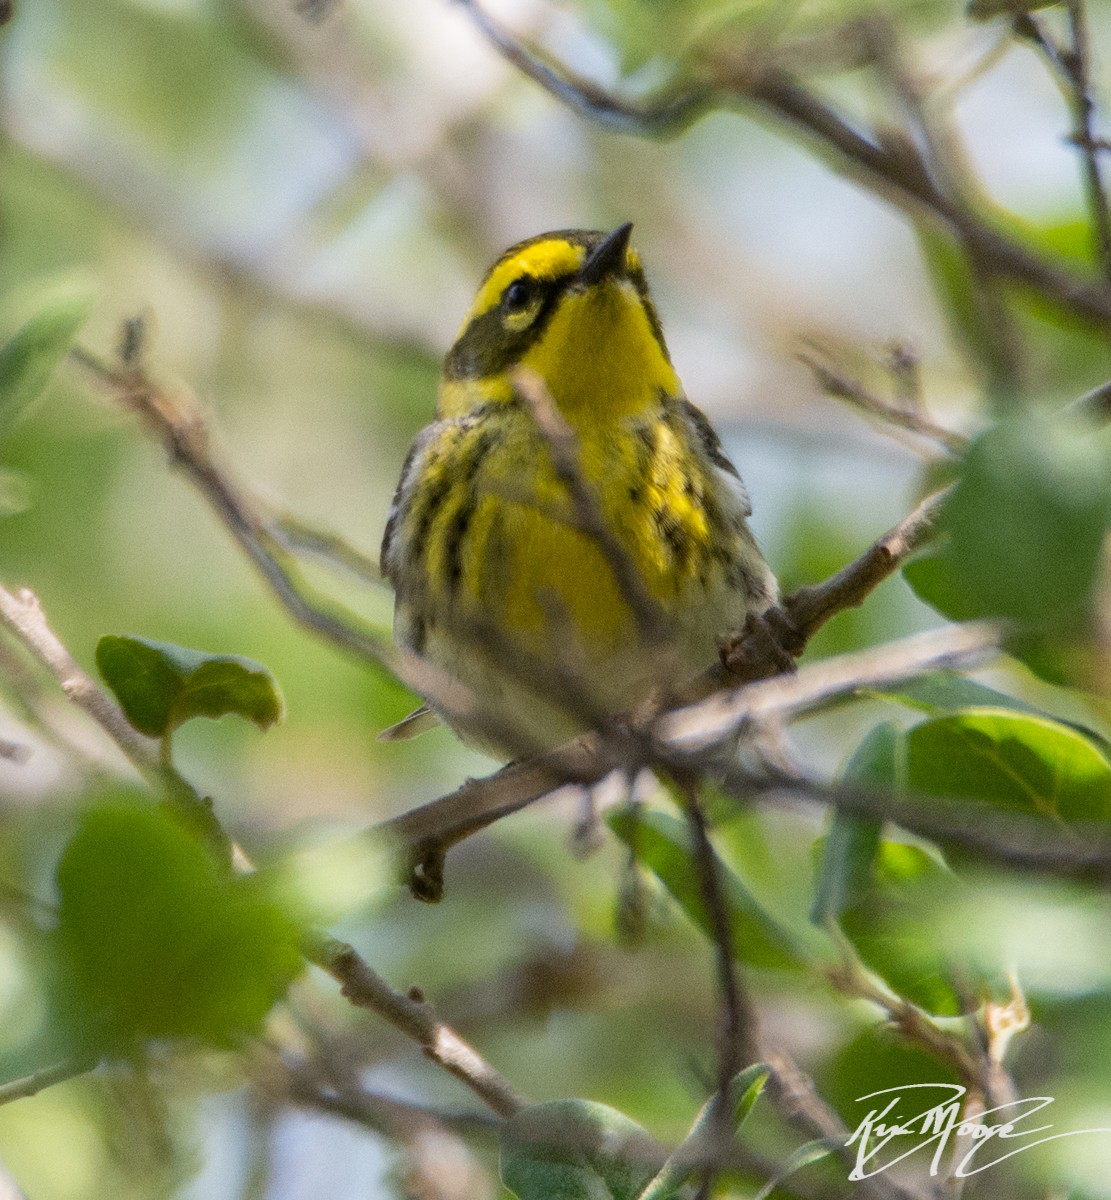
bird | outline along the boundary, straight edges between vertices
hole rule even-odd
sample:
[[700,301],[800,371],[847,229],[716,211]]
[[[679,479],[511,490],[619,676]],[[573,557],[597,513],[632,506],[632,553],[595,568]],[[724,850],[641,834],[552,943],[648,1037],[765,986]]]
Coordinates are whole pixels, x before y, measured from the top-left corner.
[[421,707],[380,736],[395,741],[445,722],[469,745],[502,759],[550,749],[584,729],[675,694],[678,687],[716,662],[722,641],[777,604],[778,586],[748,524],[752,509],[743,482],[706,415],[687,398],[672,362],[628,222],[610,232],[560,229],[511,245],[488,270],[443,364],[434,420],[418,434],[407,454],[386,523],[381,552],[382,572],[395,588],[395,643],[437,668],[436,678],[461,685],[448,701],[442,687],[429,690]]

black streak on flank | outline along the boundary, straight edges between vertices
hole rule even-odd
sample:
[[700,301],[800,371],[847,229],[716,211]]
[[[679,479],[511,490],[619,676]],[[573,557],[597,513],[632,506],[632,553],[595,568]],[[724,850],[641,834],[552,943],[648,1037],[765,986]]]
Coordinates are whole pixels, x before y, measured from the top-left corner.
[[459,487],[466,490],[466,495],[452,519],[446,534],[446,556],[448,592],[453,595],[457,592],[462,576],[462,552],[466,536],[478,504],[478,491],[476,485],[476,478],[485,457],[499,438],[495,430],[486,430],[477,436],[476,442],[457,482]]

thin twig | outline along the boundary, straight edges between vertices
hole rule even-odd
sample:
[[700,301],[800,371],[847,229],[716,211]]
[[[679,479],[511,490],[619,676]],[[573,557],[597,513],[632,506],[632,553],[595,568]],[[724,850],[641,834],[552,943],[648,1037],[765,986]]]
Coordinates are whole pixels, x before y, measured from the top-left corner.
[[822,708],[865,687],[885,687],[935,670],[978,665],[999,649],[1002,629],[997,623],[972,622],[925,632],[875,648],[834,657],[806,666],[794,674],[748,684],[731,692],[717,694],[693,706],[666,714],[655,723],[654,731],[665,753],[696,753],[715,748],[747,726],[793,717]]
[[86,1059],[74,1059],[64,1061],[41,1069],[24,1077],[0,1084],[0,1105],[32,1096],[54,1085],[86,1073],[97,1067],[97,1061]]
[[1095,109],[1090,77],[1090,46],[1083,0],[1067,0],[1066,7],[1071,45],[1066,51],[1049,37],[1033,13],[1025,13],[1015,20],[1015,32],[1039,51],[1049,65],[1072,111],[1075,129],[1067,140],[1080,151],[1085,194],[1092,225],[1093,252],[1105,275],[1111,279],[1111,218],[1100,158],[1103,147],[1095,136],[1093,124]]
[[314,557],[334,568],[342,569],[361,581],[374,585],[383,583],[379,562],[354,547],[343,538],[329,531],[319,529],[290,514],[283,513],[273,517],[269,523],[271,532],[285,549]]
[[374,1132],[407,1141],[422,1130],[446,1130],[495,1138],[502,1122],[498,1117],[479,1112],[453,1113],[369,1091],[348,1080],[340,1082],[321,1074],[320,1065],[314,1061],[294,1063],[276,1057],[265,1060],[254,1074],[254,1081],[268,1091],[295,1104],[340,1116]]
[[862,383],[843,374],[832,365],[807,351],[798,356],[800,361],[812,371],[820,387],[829,395],[846,401],[864,413],[877,418],[885,424],[929,439],[937,443],[951,455],[961,455],[966,449],[969,441],[964,436],[939,425],[912,408],[895,404],[875,394]]
[[933,538],[941,510],[953,488],[949,487],[929,495],[910,513],[875,542],[868,550],[821,584],[801,588],[783,601],[783,607],[803,646],[833,616],[847,608],[859,606],[878,585],[902,567],[911,556]]
[[1086,195],[1092,222],[1095,253],[1105,275],[1111,280],[1111,213],[1101,168],[1100,149],[1095,145],[1093,121],[1095,107],[1090,80],[1090,49],[1084,0],[1069,0],[1066,5],[1072,42],[1072,52],[1069,59],[1073,84],[1073,104],[1076,121],[1075,141],[1082,155]]
[[894,203],[915,215],[926,211],[951,229],[980,268],[1030,286],[1051,300],[1103,326],[1111,325],[1111,286],[1063,270],[1011,240],[971,210],[943,195],[922,165],[920,157],[906,146],[885,145],[859,132],[826,103],[800,85],[786,70],[750,60],[706,63],[713,82],[692,82],[684,89],[670,86],[654,99],[643,103],[627,102],[577,76],[563,64],[550,63],[491,19],[475,0],[458,0],[500,53],[553,96],[596,123],[628,133],[652,136],[676,135],[710,110],[748,99],[834,155],[835,161]]
[[1111,880],[1111,842],[1103,822],[1071,822],[1065,829],[1047,817],[1003,809],[991,803],[958,797],[893,795],[889,790],[823,782],[787,772],[761,777],[732,766],[715,779],[722,791],[746,804],[757,798],[766,803],[793,803],[799,799],[817,802],[850,814],[888,820],[913,833],[935,842],[957,844],[994,863],[1028,873],[1033,872],[1070,879],[1085,878],[1107,885]]
[[119,705],[86,674],[50,627],[36,595],[28,589],[21,589],[17,596],[0,585],[0,623],[30,651],[55,679],[66,696],[100,726],[144,777],[162,782],[163,770],[156,743],[140,734],[131,726]]
[[740,975],[734,948],[732,919],[723,890],[717,860],[710,842],[695,779],[676,776],[676,782],[681,792],[690,831],[703,902],[710,920],[721,1001],[721,1027],[719,1031],[718,1076],[706,1127],[706,1136],[703,1146],[702,1178],[696,1200],[707,1200],[733,1138],[731,1091],[732,1080],[742,1068],[757,1061],[756,1013]]
[[[779,1113],[809,1139],[825,1140],[845,1162],[855,1164],[855,1154],[846,1144],[851,1133],[831,1107],[819,1096],[811,1079],[784,1050],[778,1048],[764,1052],[763,1058],[772,1070],[766,1091]],[[884,1176],[877,1174],[854,1183],[854,1194],[870,1200],[916,1200],[916,1196]]]
[[114,369],[79,347],[70,356],[125,408],[139,415],[166,448],[172,464],[182,470],[203,495],[282,604],[297,623],[360,658],[402,675],[404,670],[385,638],[355,615],[332,605],[332,611],[306,586],[285,558],[280,538],[275,535],[251,498],[232,482],[230,473],[217,461],[211,447],[209,434],[195,401],[183,392],[172,394],[156,386],[141,370],[134,368]]
[[528,1101],[466,1042],[437,1016],[433,1008],[418,994],[404,994],[391,987],[348,945],[324,935],[316,935],[305,948],[306,957],[334,978],[341,986],[341,992],[352,1004],[372,1010],[422,1047],[426,1055],[468,1086],[498,1115],[509,1118],[527,1105]]

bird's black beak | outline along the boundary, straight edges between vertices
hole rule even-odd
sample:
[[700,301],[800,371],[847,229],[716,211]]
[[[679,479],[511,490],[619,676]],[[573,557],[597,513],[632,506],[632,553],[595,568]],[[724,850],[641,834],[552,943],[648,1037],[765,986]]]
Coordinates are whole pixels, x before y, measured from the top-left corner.
[[627,249],[633,224],[629,222],[620,226],[605,238],[589,255],[579,273],[579,280],[586,285],[593,285],[624,269]]

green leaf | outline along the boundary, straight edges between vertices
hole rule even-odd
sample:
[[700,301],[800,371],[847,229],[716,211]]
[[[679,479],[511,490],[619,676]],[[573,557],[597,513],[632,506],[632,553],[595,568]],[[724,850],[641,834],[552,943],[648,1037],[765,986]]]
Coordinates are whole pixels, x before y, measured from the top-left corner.
[[932,715],[936,715],[974,708],[1003,708],[1045,716],[1034,706],[1020,699],[968,678],[954,671],[947,670],[932,673],[898,685],[890,690],[869,692],[879,698],[890,700]]
[[508,1120],[501,1133],[501,1180],[519,1200],[636,1200],[656,1173],[654,1164],[660,1161],[660,1148],[644,1129],[622,1113],[604,1105],[571,1098],[528,1107]]
[[918,597],[948,619],[959,622],[975,619],[983,614],[965,593],[955,575],[948,546],[938,546],[910,560],[903,568],[903,576]]
[[[948,713],[925,720],[896,739],[888,725],[870,733],[853,762],[865,761],[870,779],[905,794],[900,802],[911,805],[916,797],[964,798],[1052,820],[1059,833],[1060,822],[1106,820],[1111,816],[1111,760],[1089,736],[1049,718],[1010,709],[983,708]],[[960,1010],[958,1000],[948,981],[947,961],[938,953],[929,915],[943,901],[950,904],[959,879],[919,848],[882,842],[866,887],[860,871],[855,876],[842,864],[842,876],[825,883],[825,910],[832,913],[843,900],[839,922],[864,962],[900,994],[933,1013],[952,1014]]]
[[6,434],[22,411],[34,401],[46,386],[55,367],[68,351],[77,332],[88,316],[92,301],[87,297],[68,297],[43,308],[0,348],[0,437]]
[[900,685],[894,690],[867,693],[932,715],[936,715],[974,709],[1007,709],[1048,719],[1069,728],[1090,740],[1106,755],[1111,749],[1111,742],[1100,733],[1076,722],[1057,717],[1021,699],[965,677],[954,671],[940,671]]
[[896,842],[882,842],[878,848],[870,883],[840,915],[840,925],[864,963],[887,983],[897,994],[935,1015],[957,1015],[961,1010],[960,1000],[949,980],[948,958],[938,949],[931,916],[939,903],[950,898],[958,884],[955,876],[930,855],[918,847]]
[[[691,844],[689,829],[684,821],[660,811],[624,809],[610,813],[606,820],[618,837],[633,849],[638,859],[656,874],[689,918],[708,936],[712,936],[711,920],[702,897],[698,867]],[[760,967],[791,969],[804,965],[808,958],[795,936],[768,913],[731,869],[716,856],[717,869],[731,917],[734,952],[738,960]]]
[[940,554],[948,560],[958,607],[968,605],[967,616],[1001,616],[1042,628],[1059,628],[1082,616],[1090,606],[1111,509],[1111,471],[1102,439],[1058,421],[1030,415],[1004,420],[978,437],[967,451],[963,473],[940,515],[940,526],[950,537]]
[[[931,1012],[951,1014],[959,1011],[959,1000],[948,981],[948,963],[937,950],[927,917],[935,898],[951,890],[953,875],[920,848],[880,840],[882,822],[837,811],[822,850],[822,865],[812,917],[817,924],[834,917],[866,965],[886,981],[895,992]],[[845,782],[902,792],[906,785],[907,732],[888,722],[871,729],[843,771]]]
[[[705,1157],[703,1153],[717,1136],[715,1099],[711,1098],[701,1109],[682,1145],[665,1163],[639,1196],[639,1200],[664,1200],[675,1195]],[[739,1129],[752,1109],[763,1090],[769,1075],[769,1068],[762,1063],[755,1063],[736,1075],[730,1082],[728,1100],[734,1130]]]
[[1088,736],[1052,719],[1003,709],[978,709],[929,719],[908,731],[906,743],[906,785],[911,793],[980,800],[1003,808],[1048,816],[1056,820],[1105,820],[1111,817],[1111,761]]
[[[812,923],[821,926],[829,919],[836,918],[859,899],[871,880],[873,866],[878,852],[883,821],[835,809],[828,834],[821,844],[821,866],[811,916]],[[888,786],[898,777],[904,738],[903,730],[892,723],[884,723],[871,730],[845,767],[843,777],[848,782]]]
[[840,1149],[843,1143],[840,1138],[822,1138],[810,1141],[799,1147],[790,1155],[780,1170],[753,1196],[752,1200],[768,1200],[780,1185],[786,1181],[790,1176],[799,1170],[829,1157]]
[[96,649],[97,668],[121,704],[129,722],[139,731],[153,737],[164,737],[193,717],[217,718],[232,712],[265,729],[283,717],[283,702],[275,680],[263,665],[239,656],[208,654],[173,645],[135,637],[110,635],[101,638]]
[[124,1049],[150,1037],[191,1037],[218,1045],[255,1028],[302,967],[298,928],[266,894],[260,877],[230,877],[175,814],[125,794],[109,798],[86,810],[56,869],[59,905],[58,937],[67,988],[73,993],[84,1036],[108,1048]]

